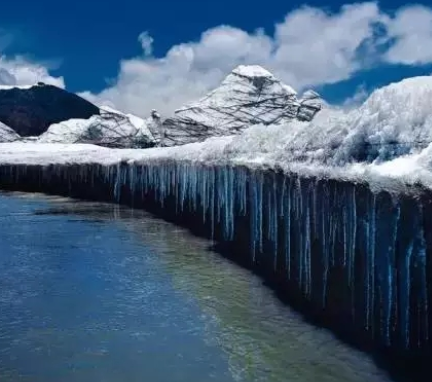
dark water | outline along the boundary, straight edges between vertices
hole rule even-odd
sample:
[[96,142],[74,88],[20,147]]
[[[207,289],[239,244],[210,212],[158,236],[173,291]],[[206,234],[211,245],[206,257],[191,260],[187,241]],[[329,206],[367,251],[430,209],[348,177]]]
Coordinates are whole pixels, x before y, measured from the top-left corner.
[[0,196],[0,382],[66,382],[181,381],[194,382],[217,381],[364,382],[389,381],[388,377],[376,367],[368,357],[340,343],[327,332],[304,323],[299,316],[277,300],[258,278],[207,249],[210,244],[170,224],[153,218],[142,212],[110,205],[80,202],[37,195],[14,195]]

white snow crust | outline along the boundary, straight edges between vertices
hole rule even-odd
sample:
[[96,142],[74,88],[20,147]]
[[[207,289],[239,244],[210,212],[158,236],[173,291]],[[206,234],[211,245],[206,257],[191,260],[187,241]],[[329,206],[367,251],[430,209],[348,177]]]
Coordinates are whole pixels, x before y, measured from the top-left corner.
[[223,164],[244,165],[253,168],[280,168],[287,172],[294,172],[306,176],[324,177],[368,183],[375,187],[400,191],[413,184],[420,184],[432,189],[432,76],[407,79],[375,91],[359,109],[349,111],[324,109],[310,122],[293,121],[283,124],[267,126],[261,125],[253,126],[239,135],[208,139],[204,142],[168,148],[156,148],[143,150],[102,148],[90,145],[76,145],[5,143],[0,145],[0,163],[44,164],[67,163],[92,163],[111,164],[126,160],[139,163],[158,163],[166,160],[189,161],[206,164]]

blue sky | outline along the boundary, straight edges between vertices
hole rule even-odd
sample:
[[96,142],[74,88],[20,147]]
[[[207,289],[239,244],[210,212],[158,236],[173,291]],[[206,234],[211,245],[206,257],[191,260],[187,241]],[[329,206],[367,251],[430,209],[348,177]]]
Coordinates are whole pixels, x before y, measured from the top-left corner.
[[[223,44],[216,44],[219,56],[206,60],[201,59],[193,60],[192,69],[181,69],[194,71],[189,80],[197,84],[194,89],[184,83],[163,91],[159,89],[160,85],[151,78],[143,80],[143,72],[148,71],[145,62],[160,59],[150,66],[154,76],[159,75],[163,86],[176,75],[185,77],[185,72],[167,72],[167,65],[162,59],[172,47],[184,43],[200,44],[202,33],[222,25],[230,26],[236,34],[238,30],[253,36],[257,28],[261,28],[264,35],[275,40],[275,24],[284,23],[286,15],[301,8],[305,3],[270,0],[258,2],[247,0],[220,0],[213,2],[194,0],[159,0],[150,2],[141,0],[103,1],[77,0],[65,3],[57,0],[22,0],[4,2],[0,15],[0,54],[12,61],[16,55],[24,55],[26,62],[47,67],[50,75],[57,77],[62,76],[68,90],[79,92],[86,91],[86,95],[96,102],[100,100],[111,102],[116,106],[138,113],[140,108],[146,109],[160,104],[149,98],[148,92],[159,98],[162,108],[164,103],[176,106],[202,94],[217,83],[229,68],[248,60],[253,60],[269,69],[287,82],[293,82],[295,88],[311,87],[318,90],[331,102],[340,102],[349,97],[362,97],[375,87],[410,76],[432,73],[432,60],[419,53],[406,48],[397,50],[392,59],[379,59],[361,66],[357,63],[339,78],[327,73],[316,75],[295,68],[303,66],[297,60],[293,63],[291,58],[281,59],[282,53],[271,57],[261,57],[254,52],[261,49],[260,43],[245,41],[252,46],[242,57],[233,55],[232,51],[225,52]],[[394,35],[389,36],[389,42],[396,36],[404,36],[412,46],[412,41],[421,46],[432,34],[432,20],[427,32],[429,16],[427,7],[408,15],[404,20],[395,16],[406,3],[399,1],[381,1],[376,7],[385,17],[399,19],[393,23]],[[326,43],[355,34],[359,28],[350,29],[345,25],[353,19],[348,15],[333,32],[333,37],[327,38]],[[323,21],[323,28],[337,21],[343,5],[348,3],[334,1],[326,5],[328,20]],[[301,26],[313,31],[316,40],[321,40],[321,31],[313,17],[323,18],[313,11]],[[151,55],[145,55],[137,37],[145,30],[153,40]],[[352,48],[344,42],[332,53],[332,48],[322,48],[331,53],[327,61]],[[323,6],[322,2],[308,0],[307,5],[316,11]],[[173,99],[167,92],[184,93],[184,98]],[[418,17],[423,21],[418,31],[408,25],[415,24]],[[358,7],[367,17],[375,18],[369,6],[367,11]],[[220,68],[220,73],[216,74],[204,65]],[[301,54],[303,60],[308,60],[308,52],[306,48]],[[120,70],[121,60],[126,60],[126,69]],[[184,60],[177,65],[168,66],[175,67],[185,65]],[[358,37],[367,41],[367,34]],[[224,62],[219,62],[218,57],[225,57]],[[303,45],[311,44],[310,37]],[[432,49],[430,42],[424,49]],[[287,40],[293,32],[287,31]],[[322,66],[317,62],[318,72]],[[140,84],[132,88],[131,83]],[[285,58],[291,54],[285,51]],[[201,49],[197,44],[193,49]],[[198,72],[203,76],[198,79]]]

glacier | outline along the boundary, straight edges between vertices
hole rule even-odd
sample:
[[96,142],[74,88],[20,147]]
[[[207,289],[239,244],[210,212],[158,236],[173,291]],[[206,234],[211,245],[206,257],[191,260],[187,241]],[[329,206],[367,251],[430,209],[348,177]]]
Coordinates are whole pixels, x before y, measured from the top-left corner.
[[[405,80],[375,91],[359,109],[349,110],[324,108],[311,121],[294,119],[281,124],[251,126],[240,134],[207,139],[203,142],[173,147],[145,149],[112,149],[86,144],[0,143],[0,188],[63,194],[69,196],[117,202],[146,208],[166,218],[187,226],[210,238],[228,245],[236,257],[283,287],[288,295],[300,296],[316,315],[326,320],[332,328],[407,356],[428,359],[432,353],[431,329],[432,277],[432,126],[429,103],[432,98],[432,76]],[[305,99],[313,100],[312,94]]]

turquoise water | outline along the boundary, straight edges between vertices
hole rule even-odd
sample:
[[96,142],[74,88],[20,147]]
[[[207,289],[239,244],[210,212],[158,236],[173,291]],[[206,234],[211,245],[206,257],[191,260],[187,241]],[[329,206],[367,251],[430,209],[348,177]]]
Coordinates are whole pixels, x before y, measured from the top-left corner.
[[273,296],[257,277],[209,250],[209,242],[192,236],[187,231],[152,217],[143,212],[106,204],[80,202],[38,195],[11,194],[0,197],[0,382],[103,381],[107,382],[134,381],[194,382],[217,381],[303,381],[377,382],[390,380],[366,355],[355,351],[337,341],[329,332],[311,326]]

